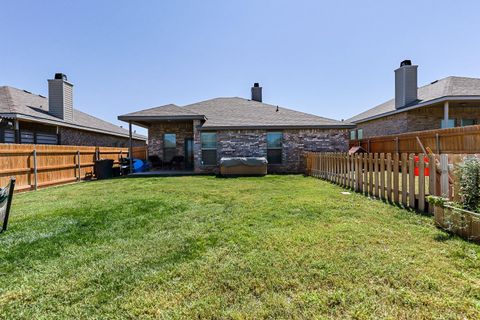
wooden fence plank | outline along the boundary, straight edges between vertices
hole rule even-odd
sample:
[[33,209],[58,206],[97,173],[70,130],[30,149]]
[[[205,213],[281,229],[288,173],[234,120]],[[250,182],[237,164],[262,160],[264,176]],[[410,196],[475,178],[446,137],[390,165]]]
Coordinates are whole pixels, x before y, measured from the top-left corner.
[[422,152],[418,157],[418,173],[419,171],[418,180],[418,209],[421,211],[425,211],[425,165],[424,158],[425,156]]
[[446,154],[441,154],[440,157],[440,164],[441,176],[440,180],[441,188],[441,196],[447,198],[449,197],[449,190],[448,163],[448,155]]
[[380,195],[379,184],[380,186],[379,177],[379,157],[378,153],[375,153],[374,156],[374,163],[375,179],[374,192],[374,196],[378,198]]
[[408,170],[409,176],[409,206],[414,209],[415,209],[415,191],[416,187],[415,178],[415,170],[414,154],[410,154],[409,157],[409,166]]
[[384,200],[385,198],[385,154],[381,152],[380,157],[380,198]]
[[408,192],[408,183],[407,185],[408,178],[407,176],[408,172],[408,156],[406,153],[402,153],[401,156],[401,178],[402,198],[402,203],[405,208],[408,204],[407,200]]
[[387,170],[386,189],[387,195],[386,197],[388,201],[392,201],[392,158],[391,153],[389,153],[387,154],[386,165]]
[[373,196],[373,191],[374,185],[373,176],[374,172],[373,168],[373,154],[369,153],[368,155],[369,179],[369,190],[368,192],[370,196]]
[[399,154],[395,152],[393,159],[393,190],[394,196],[393,194],[393,199],[395,203],[399,203],[399,178],[400,178],[399,173]]

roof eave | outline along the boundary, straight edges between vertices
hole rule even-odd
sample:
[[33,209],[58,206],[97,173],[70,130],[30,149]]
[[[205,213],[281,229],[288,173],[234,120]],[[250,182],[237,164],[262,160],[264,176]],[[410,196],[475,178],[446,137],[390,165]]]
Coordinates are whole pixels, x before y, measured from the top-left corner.
[[273,130],[296,129],[347,129],[354,128],[356,124],[341,124],[337,125],[271,125],[267,126],[263,125],[245,126],[203,126],[199,128],[200,131],[219,130]]
[[[88,127],[70,123],[61,121],[57,121],[49,119],[16,113],[1,113],[0,116],[15,119],[26,120],[48,124],[55,125],[77,129],[82,130],[95,132],[110,135],[122,137],[126,138],[130,137],[128,133],[124,134]],[[146,141],[147,137],[136,135],[132,137],[137,140],[141,140]]]
[[477,96],[445,96],[419,103],[412,106],[406,107],[399,109],[394,110],[358,120],[348,120],[355,124],[361,123],[373,120],[387,116],[392,115],[422,107],[425,107],[434,104],[447,101],[471,101],[480,100],[480,96],[476,95]]
[[136,116],[122,115],[117,117],[119,120],[128,122],[129,121],[167,121],[171,120],[175,121],[182,120],[206,120],[207,118],[203,115],[187,115],[165,116]]

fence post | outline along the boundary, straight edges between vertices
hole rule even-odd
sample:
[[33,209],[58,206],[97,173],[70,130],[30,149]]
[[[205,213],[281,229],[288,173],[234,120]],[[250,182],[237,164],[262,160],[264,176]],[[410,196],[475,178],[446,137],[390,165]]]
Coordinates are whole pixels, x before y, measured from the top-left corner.
[[38,176],[37,159],[37,155],[36,146],[34,146],[33,154],[34,170],[34,190],[37,190],[38,186]]
[[81,171],[80,156],[80,152],[81,151],[77,150],[77,158],[78,174],[78,180],[80,183],[81,179]]

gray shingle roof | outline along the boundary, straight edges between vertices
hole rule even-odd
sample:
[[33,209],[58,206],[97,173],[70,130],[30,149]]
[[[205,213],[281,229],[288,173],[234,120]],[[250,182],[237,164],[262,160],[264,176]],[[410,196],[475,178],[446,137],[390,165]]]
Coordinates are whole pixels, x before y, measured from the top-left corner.
[[159,114],[172,116],[185,115],[196,116],[200,115],[207,118],[202,127],[203,129],[242,128],[285,128],[292,127],[313,128],[317,127],[322,128],[338,128],[343,127],[347,128],[352,126],[352,124],[301,112],[281,107],[268,104],[232,96],[231,98],[216,98],[188,105],[181,107],[169,105],[159,107],[140,111],[119,117],[119,119],[124,120],[129,117],[141,115],[154,117]]
[[186,118],[204,118],[201,114],[196,113],[185,108],[180,107],[174,104],[170,104],[162,106],[151,108],[134,112],[120,116],[119,118],[145,118],[143,117],[160,118],[164,117],[167,118],[174,117],[181,118],[179,117]]
[[[435,81],[430,84],[418,88],[418,100],[413,104],[408,106],[410,109],[416,105],[423,106],[430,101],[445,97],[466,96],[480,96],[480,79],[476,78],[458,77],[451,76],[437,81]],[[401,112],[402,109],[397,110],[395,107],[395,100],[392,99],[385,102],[355,116],[346,121],[357,123],[381,116],[389,114],[396,111]]]
[[[15,117],[29,119],[33,121],[55,124],[61,126],[67,126],[89,131],[92,131],[128,137],[129,131],[118,126],[85,113],[74,108],[73,122],[65,121],[48,113],[48,99],[42,96],[30,93],[30,92],[7,86],[0,86],[0,116]],[[133,134],[134,138],[145,140],[147,138],[141,135]]]

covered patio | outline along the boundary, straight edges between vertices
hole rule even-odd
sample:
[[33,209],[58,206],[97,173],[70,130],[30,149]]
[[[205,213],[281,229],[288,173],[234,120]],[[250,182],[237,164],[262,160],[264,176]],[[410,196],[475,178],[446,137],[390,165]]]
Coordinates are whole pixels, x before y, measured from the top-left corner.
[[129,146],[131,151],[133,147],[132,142],[132,125],[136,125],[148,129],[148,159],[152,166],[150,172],[133,174],[138,176],[153,175],[161,176],[176,175],[189,175],[194,173],[195,167],[195,141],[199,141],[199,133],[197,128],[207,118],[203,115],[199,115],[172,104],[163,107],[159,110],[158,108],[149,109],[124,115],[118,117],[118,119],[129,123],[130,142]]

